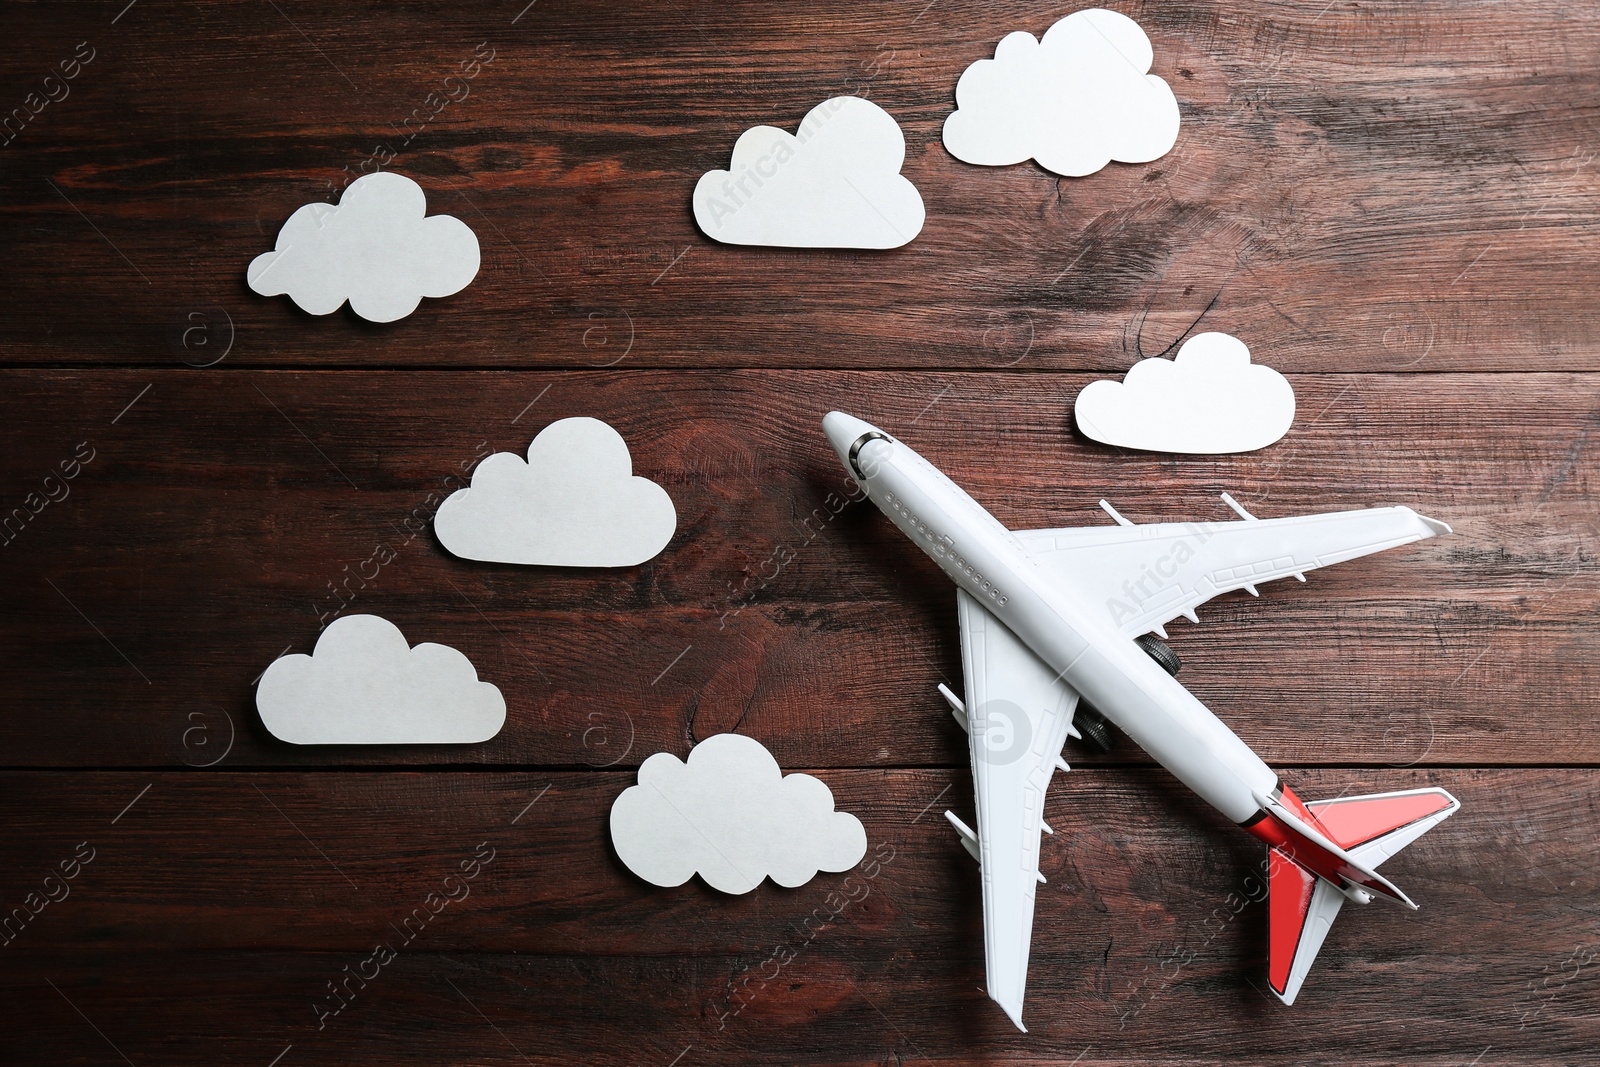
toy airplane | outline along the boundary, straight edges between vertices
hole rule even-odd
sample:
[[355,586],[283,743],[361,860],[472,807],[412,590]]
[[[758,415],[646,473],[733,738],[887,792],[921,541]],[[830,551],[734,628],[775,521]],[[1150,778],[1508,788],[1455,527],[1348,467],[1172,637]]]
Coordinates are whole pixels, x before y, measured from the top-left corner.
[[1059,754],[1076,715],[1093,737],[1110,747],[1104,719],[1079,701],[1089,702],[1194,792],[1269,847],[1269,985],[1285,1003],[1292,1003],[1343,901],[1385,897],[1416,908],[1376,867],[1457,810],[1460,803],[1444,789],[1420,789],[1307,803],[1300,800],[1250,748],[1174,678],[1178,658],[1151,633],[1165,635],[1164,624],[1225,592],[1289,576],[1447,532],[1449,527],[1402,506],[1260,521],[1223,494],[1243,522],[1134,525],[1102,501],[1116,527],[1010,531],[917,452],[871,425],[839,411],[823,419],[824,433],[849,472],[879,509],[956,582],[966,691],[964,701],[941,685],[939,689],[969,733],[978,831],[944,813],[981,867],[988,994],[1024,1032],[1021,1020],[1035,898],[1044,796],[1054,771],[1069,769]]

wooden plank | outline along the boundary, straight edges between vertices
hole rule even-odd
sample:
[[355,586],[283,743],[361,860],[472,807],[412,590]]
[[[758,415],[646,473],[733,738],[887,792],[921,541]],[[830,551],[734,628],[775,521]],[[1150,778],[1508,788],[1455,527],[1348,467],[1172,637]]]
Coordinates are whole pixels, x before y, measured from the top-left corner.
[[[27,363],[206,362],[233,340],[230,362],[306,366],[746,366],[1124,369],[1139,355],[1163,352],[1192,325],[1236,332],[1273,366],[1298,371],[1600,369],[1600,268],[1590,250],[1597,191],[1586,101],[1597,91],[1600,10],[1553,1],[1364,7],[1299,0],[1256,13],[1218,5],[1122,4],[1151,31],[1157,72],[1175,85],[1185,116],[1179,147],[1151,166],[1114,165],[1088,179],[1060,180],[1036,167],[973,168],[951,159],[938,140],[960,72],[1010,30],[1045,31],[1051,17],[1030,4],[854,4],[837,11],[748,3],[706,12],[673,4],[543,3],[515,21],[503,11],[421,2],[375,19],[360,9],[295,10],[269,5],[141,5],[113,25],[98,12],[31,7],[12,14],[29,63],[8,80],[17,101],[84,40],[96,58],[7,145],[0,195],[8,233],[0,261],[11,287],[0,360]],[[812,105],[846,91],[867,95],[896,115],[908,138],[906,173],[924,193],[930,221],[912,245],[887,255],[716,247],[696,231],[687,206],[697,176],[725,163],[737,134],[760,122],[793,128]],[[243,270],[298,205],[330,197],[375,158],[426,183],[433,208],[468,220],[484,244],[484,272],[464,294],[425,306],[402,327],[377,328],[342,313],[318,320],[244,289]],[[481,46],[495,56],[469,83],[456,82]]]
[[[1489,1046],[1500,1063],[1579,1063],[1600,1038],[1591,917],[1572,910],[1596,891],[1597,847],[1591,830],[1600,784],[1584,770],[1292,770],[1288,779],[1307,797],[1440,783],[1464,800],[1462,812],[1384,866],[1423,906],[1416,914],[1381,905],[1345,909],[1297,1006],[1286,1010],[1263,993],[1265,911],[1250,899],[1259,846],[1212,814],[1192,811],[1188,794],[1159,771],[1087,768],[1057,780],[1051,793],[1031,979],[1027,1038],[984,999],[977,874],[938,815],[945,805],[970,815],[969,776],[943,771],[824,771],[839,806],[863,817],[875,863],[789,891],[765,885],[743,898],[722,898],[696,881],[676,889],[650,888],[623,871],[603,842],[605,811],[632,777],[624,773],[4,773],[0,788],[10,814],[8,908],[85,840],[95,858],[5,946],[0,1015],[9,1034],[22,1027],[60,1063],[105,1063],[112,1054],[85,1016],[134,1063],[267,1062],[292,1043],[294,1062],[655,1062],[744,1063],[754,1058],[808,1064],[903,1060],[1055,1062],[1130,1063],[1169,1056],[1180,1027],[1183,1062],[1332,1063],[1360,1063],[1463,1063]],[[487,840],[495,853],[465,894],[403,940],[394,928]],[[359,967],[383,941],[396,955],[332,1017],[326,984]]]
[[[11,713],[0,720],[0,748],[8,765],[171,766],[228,758],[229,764],[631,765],[648,753],[736,727],[762,738],[785,763],[823,766],[960,765],[965,747],[932,690],[938,680],[959,684],[959,657],[948,583],[868,506],[845,504],[849,485],[817,428],[821,412],[841,404],[883,421],[1018,528],[1106,522],[1092,502],[1107,494],[1135,520],[1230,518],[1215,495],[1227,488],[1264,516],[1404,502],[1453,522],[1457,534],[1266,588],[1260,603],[1240,594],[1202,609],[1202,626],[1172,628],[1188,682],[1272,762],[1546,763],[1553,738],[1568,761],[1600,762],[1588,711],[1600,695],[1594,612],[1593,389],[1581,376],[1455,376],[1298,377],[1302,419],[1285,443],[1254,455],[1206,458],[1119,456],[1070,436],[1062,425],[1083,375],[936,375],[745,372],[522,373],[27,372],[4,375],[1,407],[18,446],[4,456],[7,515],[32,492],[67,493],[19,523],[0,552],[11,609],[0,618],[0,655]],[[615,573],[530,569],[456,561],[435,544],[427,519],[477,457],[493,449],[522,450],[538,426],[576,413],[604,416],[629,437],[637,470],[666,484],[680,511],[680,534],[656,562]],[[497,740],[470,748],[299,749],[267,737],[252,712],[253,679],[284,650],[305,651],[339,610],[386,615],[414,641],[437,640],[461,649],[509,696],[510,720]],[[86,444],[93,457],[64,483],[58,466]]]

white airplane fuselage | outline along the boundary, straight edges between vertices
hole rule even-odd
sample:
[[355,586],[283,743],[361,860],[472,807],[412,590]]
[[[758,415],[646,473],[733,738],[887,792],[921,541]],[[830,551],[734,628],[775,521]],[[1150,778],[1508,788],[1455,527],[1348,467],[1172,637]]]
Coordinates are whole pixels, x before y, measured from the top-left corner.
[[835,412],[823,424],[831,444],[870,500],[960,587],[983,604],[1065,682],[1189,788],[1234,823],[1247,824],[1261,815],[1262,799],[1278,789],[1278,776],[1230,729],[1128,636],[1116,630],[1096,607],[1082,604],[1061,588],[1015,536],[951,480],[912,449],[860,420]]

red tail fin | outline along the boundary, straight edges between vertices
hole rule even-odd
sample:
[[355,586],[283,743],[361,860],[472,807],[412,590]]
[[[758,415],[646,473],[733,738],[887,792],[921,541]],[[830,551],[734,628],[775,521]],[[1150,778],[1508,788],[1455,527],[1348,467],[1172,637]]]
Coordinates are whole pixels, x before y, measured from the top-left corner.
[[1250,833],[1312,873],[1332,883],[1336,888],[1359,887],[1371,893],[1386,896],[1412,908],[1416,907],[1404,893],[1368,865],[1364,864],[1329,837],[1312,812],[1288,788],[1280,786],[1272,796],[1257,795],[1263,807],[1258,817],[1245,826]]
[[[1282,803],[1292,817],[1345,852],[1341,859],[1301,833],[1289,834],[1295,827],[1269,811],[1261,821],[1271,826],[1252,830],[1260,837],[1283,836],[1269,851],[1269,985],[1285,1003],[1292,1003],[1346,897],[1345,887],[1374,888],[1372,878],[1389,885],[1371,870],[1460,808],[1458,800],[1442,789],[1424,789],[1323,801],[1304,805],[1285,788]],[[1350,881],[1347,870],[1364,868],[1368,879]]]

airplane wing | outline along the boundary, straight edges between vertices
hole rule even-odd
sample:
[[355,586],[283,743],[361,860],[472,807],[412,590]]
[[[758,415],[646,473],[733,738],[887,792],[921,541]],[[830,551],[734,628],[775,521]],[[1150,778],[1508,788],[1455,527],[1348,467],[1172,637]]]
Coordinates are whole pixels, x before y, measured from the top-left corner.
[[1060,755],[1079,696],[975,598],[958,589],[964,672],[965,702],[945,694],[968,728],[978,827],[975,835],[950,813],[945,813],[980,862],[983,891],[987,991],[1020,1029],[1037,884],[1043,880],[1037,869],[1046,790],[1056,768],[1066,769]]
[[1304,572],[1451,531],[1447,525],[1400,506],[1264,520],[1257,519],[1224,494],[1224,499],[1243,517],[1241,522],[1132,524],[1102,502],[1119,526],[1015,531],[1024,546],[1088,603],[1103,604],[1112,622],[1131,638],[1152,631],[1164,634],[1164,624],[1182,615],[1198,622],[1195,608],[1221,593],[1244,588],[1254,594],[1259,583],[1290,576],[1304,580]]

